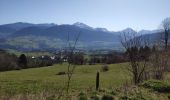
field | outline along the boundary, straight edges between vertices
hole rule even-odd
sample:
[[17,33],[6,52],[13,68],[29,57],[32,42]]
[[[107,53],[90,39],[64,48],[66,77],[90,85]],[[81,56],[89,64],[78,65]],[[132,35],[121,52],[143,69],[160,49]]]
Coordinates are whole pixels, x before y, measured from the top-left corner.
[[[76,66],[76,69],[73,75],[71,82],[71,90],[70,88],[71,95],[72,100],[77,100],[77,96],[82,92],[87,94],[89,98],[90,97],[95,94],[99,95],[100,99],[105,93],[116,95],[115,97],[119,100],[120,99],[126,98],[126,95],[133,99],[138,98],[136,99],[143,100],[143,99],[150,100],[168,100],[169,93],[158,93],[149,89],[146,89],[142,87],[133,87],[129,86],[125,88],[122,88],[122,90],[115,90],[122,87],[123,87],[127,81],[129,81],[131,77],[126,68],[127,67],[127,63],[121,63],[119,64],[110,64],[109,67],[109,71],[105,72],[101,72],[101,66],[103,66],[99,64],[97,65],[80,65]],[[12,71],[0,72],[0,100],[53,100],[57,100],[58,95],[60,95],[60,94],[66,85],[67,77],[67,75],[56,75],[60,72],[66,71],[67,69],[67,64],[65,63],[63,64],[58,64],[51,66],[39,68],[34,68],[19,70]],[[95,91],[95,84],[96,72],[100,70],[100,91],[99,93]],[[83,99],[81,100],[85,100],[87,99]],[[61,99],[64,100],[66,99]]]
[[[39,93],[43,91],[56,91],[61,88],[65,86],[65,83],[67,79],[67,75],[57,75],[58,72],[65,71],[67,70],[67,64],[58,64],[56,65],[47,67],[39,68],[34,68],[19,70],[4,72],[0,72],[0,94],[1,96],[6,95],[14,95],[24,93]],[[75,90],[82,91],[80,90],[94,89],[95,91],[95,82],[96,72],[101,70],[101,65],[78,65],[80,66],[76,66],[76,68],[75,72],[71,81],[71,87],[73,91]],[[109,65],[109,71],[105,72],[100,72],[100,86],[103,88],[108,88],[117,87],[121,85],[130,78],[126,72],[125,68],[125,64],[113,64]]]

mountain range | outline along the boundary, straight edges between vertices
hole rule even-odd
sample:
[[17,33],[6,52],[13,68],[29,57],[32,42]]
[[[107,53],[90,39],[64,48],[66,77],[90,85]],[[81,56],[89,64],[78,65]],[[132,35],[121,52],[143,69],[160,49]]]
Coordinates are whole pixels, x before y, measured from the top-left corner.
[[[113,32],[114,31],[109,31],[105,28],[94,28],[87,25],[83,23],[77,22],[73,24],[66,24],[58,25],[53,23],[47,24],[36,24],[28,23],[18,22],[16,23],[15,23],[0,25],[0,48],[3,49],[11,49],[24,51],[37,50],[54,50],[60,48],[67,47],[68,43],[73,43],[78,35],[79,33],[80,35],[78,41],[77,47],[79,48],[86,49],[109,49],[120,50],[122,47],[120,41],[120,34],[127,31],[130,32],[137,32],[130,28],[125,29],[121,31]],[[155,30],[151,31],[147,30],[142,30],[138,32],[144,36],[142,37],[146,37],[153,41],[157,38],[161,31],[159,30]]]

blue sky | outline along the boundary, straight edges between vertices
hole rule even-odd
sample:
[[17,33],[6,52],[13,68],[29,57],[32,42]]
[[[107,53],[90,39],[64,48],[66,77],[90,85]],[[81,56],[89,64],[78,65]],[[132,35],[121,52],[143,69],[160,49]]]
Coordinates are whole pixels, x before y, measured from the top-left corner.
[[69,24],[72,24],[76,22],[82,22],[90,26],[95,27],[104,27],[112,31],[116,31],[124,29],[128,27],[130,27],[136,30],[147,29],[151,30],[153,29],[157,29],[159,26],[162,20],[167,17],[170,17],[170,0],[0,0],[0,24],[3,24],[17,22],[43,23]]

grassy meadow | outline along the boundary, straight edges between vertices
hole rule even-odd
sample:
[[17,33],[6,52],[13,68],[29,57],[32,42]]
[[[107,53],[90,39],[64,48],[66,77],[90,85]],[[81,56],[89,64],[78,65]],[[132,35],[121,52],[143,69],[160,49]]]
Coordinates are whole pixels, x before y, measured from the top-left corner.
[[[103,66],[99,64],[95,65],[77,65],[71,81],[70,94],[71,92],[71,100],[101,100],[99,99],[93,99],[90,97],[96,96],[100,98],[105,94],[109,94],[108,97],[113,95],[116,100],[124,100],[128,98],[126,97],[130,98],[127,100],[167,100],[170,96],[170,94],[166,93],[159,93],[147,88],[128,85],[124,87],[125,83],[131,79],[131,77],[126,68],[127,67],[127,63],[122,63],[118,64],[110,64],[109,67],[109,71],[105,72],[101,72],[101,66]],[[60,93],[65,93],[61,91],[66,87],[67,75],[56,75],[60,72],[66,72],[67,70],[67,64],[65,63],[63,64],[58,64],[51,66],[38,68],[34,68],[18,70],[2,72],[0,72],[0,100],[58,100],[58,95],[59,97]],[[95,91],[95,84],[96,72],[100,70],[100,88],[99,92]],[[81,99],[79,98],[80,94],[82,95],[83,93],[87,94],[87,98],[89,99]],[[65,96],[64,98],[61,98],[61,100],[66,100]],[[104,100],[106,99],[101,99]]]
[[[23,93],[38,93],[44,91],[56,91],[65,86],[65,84],[67,80],[67,76],[65,75],[57,75],[57,73],[63,71],[67,71],[67,65],[66,63],[64,64],[58,64],[53,66],[38,68],[34,68],[26,69],[11,71],[4,72],[0,72],[0,95],[13,95]],[[77,65],[71,81],[71,87],[73,91],[75,90],[82,91],[80,90],[94,89],[95,91],[95,84],[96,72],[101,70],[101,65]],[[113,64],[109,65],[109,71],[105,72],[100,72],[100,86],[103,88],[112,88],[117,87],[121,85],[130,78],[127,73],[125,69],[126,64]]]

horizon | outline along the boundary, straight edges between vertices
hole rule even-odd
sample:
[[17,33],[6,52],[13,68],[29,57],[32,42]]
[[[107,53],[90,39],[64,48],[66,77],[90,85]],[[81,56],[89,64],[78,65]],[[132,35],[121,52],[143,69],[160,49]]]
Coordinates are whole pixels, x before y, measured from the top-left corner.
[[18,23],[23,23],[27,24],[25,23],[30,24],[36,24],[34,25],[38,24],[36,25],[41,24],[48,24],[61,25],[72,25],[76,23],[81,23],[86,25],[94,29],[101,28],[103,28],[110,32],[117,32],[122,31],[128,29],[132,29],[132,30],[137,32],[144,31],[150,31],[161,30],[157,28],[157,29],[148,30],[150,29],[147,30],[147,29],[136,30],[130,27],[128,27],[118,30],[110,30],[105,27],[100,26],[102,27],[93,27],[88,25],[88,24],[81,22],[77,22],[70,24],[64,23],[64,24],[50,23],[38,23],[24,22],[14,22],[12,23],[0,24],[1,25],[15,24]]
[[144,30],[153,30],[158,29],[163,19],[170,16],[168,9],[170,9],[170,5],[169,7],[170,1],[168,0],[142,0],[138,1],[134,0],[99,0],[101,1],[95,0],[88,0],[84,1],[80,0],[74,0],[70,1],[62,0],[50,0],[46,1],[36,0],[37,1],[31,0],[17,0],[13,1],[9,0],[1,0],[0,7],[0,13],[2,14],[0,22],[1,25],[4,24],[19,22],[26,22],[38,24],[39,23],[54,23],[59,25],[64,24],[72,24],[76,22],[81,22],[86,24],[92,27],[97,28],[99,27],[108,29],[110,31],[119,31],[123,29],[125,29],[129,27],[137,31]]

